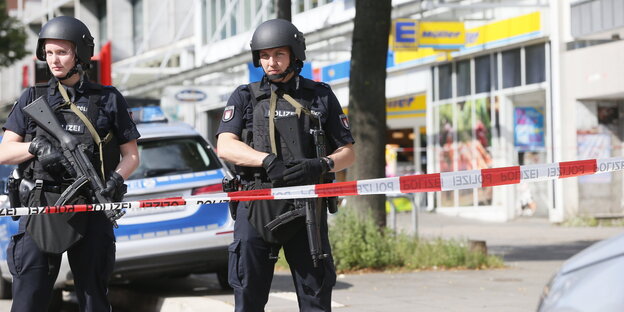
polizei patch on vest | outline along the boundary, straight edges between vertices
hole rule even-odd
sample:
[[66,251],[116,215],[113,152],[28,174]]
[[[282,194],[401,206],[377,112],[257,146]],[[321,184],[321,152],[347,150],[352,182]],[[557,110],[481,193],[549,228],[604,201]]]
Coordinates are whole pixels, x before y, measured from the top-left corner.
[[234,111],[235,107],[233,106],[226,106],[223,113],[222,120],[224,122],[230,121],[234,116]]
[[61,126],[68,132],[78,134],[82,134],[84,133],[84,129],[81,125],[73,124],[68,124]]
[[340,114],[339,117],[342,125],[345,129],[350,130],[350,126],[348,118],[345,114]]
[[[275,112],[275,116],[273,116],[277,119],[284,118],[292,116],[296,116],[296,112],[292,111],[280,110],[276,110]],[[268,118],[269,116],[269,111],[266,111],[264,117]]]

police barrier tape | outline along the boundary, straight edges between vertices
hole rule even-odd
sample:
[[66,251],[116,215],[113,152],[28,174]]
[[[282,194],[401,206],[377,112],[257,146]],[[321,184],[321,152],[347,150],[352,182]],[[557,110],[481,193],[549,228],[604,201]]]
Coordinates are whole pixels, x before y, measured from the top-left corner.
[[624,158],[620,157],[572,161],[555,163],[505,167],[475,170],[415,175],[310,185],[211,194],[196,196],[167,198],[113,203],[67,205],[57,206],[6,208],[0,209],[0,216],[17,216],[41,214],[145,208],[222,203],[233,201],[241,201],[308,198],[342,196],[383,194],[390,195],[394,194],[443,191],[488,187],[540,181],[619,171],[624,170]]

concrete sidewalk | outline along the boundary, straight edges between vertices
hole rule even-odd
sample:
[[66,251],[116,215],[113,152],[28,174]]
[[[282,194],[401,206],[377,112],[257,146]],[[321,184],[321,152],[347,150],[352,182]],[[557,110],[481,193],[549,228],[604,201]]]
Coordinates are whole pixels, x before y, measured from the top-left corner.
[[[503,256],[507,267],[503,269],[489,270],[464,270],[430,271],[403,273],[376,273],[340,275],[333,294],[334,310],[339,312],[372,311],[462,311],[497,311],[535,311],[543,288],[553,274],[566,259],[597,241],[623,233],[624,227],[563,227],[551,224],[545,219],[524,217],[505,223],[491,223],[422,212],[419,216],[419,236],[433,238],[483,240],[487,245],[489,253]],[[272,291],[266,311],[297,311],[297,305],[291,279],[288,273],[279,272],[274,279]],[[408,231],[411,227],[410,213],[404,213],[397,216],[398,228]],[[209,298],[233,306],[232,295],[216,295]]]
[[[503,256],[506,262],[523,261],[541,261],[545,260],[564,261],[577,252],[595,242],[624,232],[624,227],[568,227],[552,224],[546,218],[522,217],[503,223],[486,222],[456,217],[452,217],[431,213],[419,213],[419,237],[440,237],[448,239],[459,239],[482,240],[486,242],[490,253]],[[397,220],[398,228],[406,230],[412,226],[408,214],[402,214]]]

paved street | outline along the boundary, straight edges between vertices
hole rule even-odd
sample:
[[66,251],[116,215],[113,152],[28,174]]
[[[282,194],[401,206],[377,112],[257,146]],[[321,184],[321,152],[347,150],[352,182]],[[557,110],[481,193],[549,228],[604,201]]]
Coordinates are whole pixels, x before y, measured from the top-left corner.
[[[570,228],[551,225],[546,219],[522,218],[506,223],[488,223],[434,214],[422,213],[419,217],[419,234],[424,237],[462,238],[487,241],[488,252],[504,256],[508,268],[476,271],[468,270],[430,271],[402,273],[379,273],[339,275],[333,298],[335,310],[339,312],[372,311],[509,311],[534,311],[544,284],[564,260],[596,241],[622,233],[623,228]],[[200,311],[233,312],[233,298],[231,292],[220,291],[214,273],[182,279],[163,280],[112,288],[111,292],[117,311],[132,311],[189,312]],[[267,309],[274,312],[297,311],[297,305],[291,280],[287,272],[279,272],[275,278]],[[406,229],[411,227],[409,214],[401,214],[398,219],[398,227]],[[0,301],[0,311],[8,311],[10,301]],[[64,311],[75,311],[75,306],[68,304]]]
[[[419,217],[419,235],[426,237],[437,237],[479,240],[485,240],[490,253],[504,256],[508,268],[477,271],[466,270],[432,271],[401,273],[352,274],[340,276],[334,294],[336,311],[491,311],[535,311],[541,291],[551,276],[566,259],[596,241],[622,233],[623,228],[569,228],[552,225],[545,219],[522,218],[506,223],[488,223],[434,214],[422,213]],[[296,311],[295,298],[285,299],[284,291],[293,291],[288,275],[279,275],[273,290],[281,295],[271,295],[266,311]],[[398,228],[411,228],[409,213],[398,217]],[[210,296],[210,298],[231,305],[233,300],[230,294]],[[173,308],[166,312],[190,311],[194,310],[177,309]],[[222,311],[233,311],[231,307]]]

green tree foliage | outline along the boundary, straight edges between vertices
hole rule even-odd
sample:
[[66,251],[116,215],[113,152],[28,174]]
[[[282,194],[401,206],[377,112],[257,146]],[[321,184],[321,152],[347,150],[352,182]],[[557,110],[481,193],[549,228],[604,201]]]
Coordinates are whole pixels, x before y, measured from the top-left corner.
[[25,29],[17,19],[8,15],[6,9],[6,2],[1,0],[0,5],[0,67],[5,67],[10,65],[26,56],[28,53],[25,48],[27,37]]

